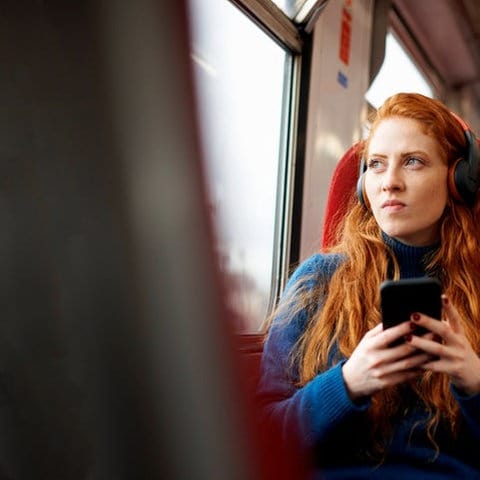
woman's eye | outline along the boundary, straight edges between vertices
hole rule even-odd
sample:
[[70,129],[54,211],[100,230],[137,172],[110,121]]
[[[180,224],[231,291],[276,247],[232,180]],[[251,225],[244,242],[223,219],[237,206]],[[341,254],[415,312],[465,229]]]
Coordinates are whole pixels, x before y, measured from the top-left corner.
[[367,165],[368,169],[379,169],[382,165],[381,161],[377,159],[370,159]]
[[420,158],[416,157],[408,157],[406,160],[405,164],[408,166],[418,166],[423,164],[423,162]]

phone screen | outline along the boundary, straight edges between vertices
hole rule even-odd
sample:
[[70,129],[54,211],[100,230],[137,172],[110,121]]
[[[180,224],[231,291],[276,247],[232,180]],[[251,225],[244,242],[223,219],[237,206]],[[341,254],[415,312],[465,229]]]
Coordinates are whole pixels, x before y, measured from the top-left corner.
[[[388,280],[382,283],[380,287],[382,322],[385,329],[409,320],[412,313],[417,312],[424,314],[436,319],[441,319],[441,286],[439,281],[430,277],[422,277],[420,278],[394,280]],[[423,334],[425,329],[419,329],[414,334]]]

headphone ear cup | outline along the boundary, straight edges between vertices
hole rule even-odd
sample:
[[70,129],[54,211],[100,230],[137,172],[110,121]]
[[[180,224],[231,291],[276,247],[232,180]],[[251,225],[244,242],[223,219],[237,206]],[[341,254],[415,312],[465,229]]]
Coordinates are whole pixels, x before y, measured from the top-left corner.
[[466,140],[466,150],[464,158],[459,158],[452,167],[449,172],[448,179],[448,184],[449,190],[454,200],[465,203],[472,208],[475,201],[479,187],[480,179],[480,152],[476,137],[460,118],[460,124],[464,127],[464,131]]
[[463,159],[458,159],[449,173],[449,185],[450,191],[455,200],[469,204],[467,205],[472,205],[475,197],[476,186],[470,177],[470,167],[467,161]]
[[367,205],[366,199],[366,195],[364,189],[364,182],[365,174],[361,173],[359,176],[357,183],[357,196],[360,203],[362,205],[366,207]]
[[368,202],[366,194],[364,185],[365,181],[365,173],[367,169],[365,158],[362,156],[360,160],[359,170],[359,174],[357,182],[357,196],[359,201],[361,205],[368,208]]

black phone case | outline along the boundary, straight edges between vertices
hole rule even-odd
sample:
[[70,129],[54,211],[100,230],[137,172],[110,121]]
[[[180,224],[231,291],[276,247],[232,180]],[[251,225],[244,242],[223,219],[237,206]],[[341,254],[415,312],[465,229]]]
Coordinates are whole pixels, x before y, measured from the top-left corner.
[[[392,327],[398,324],[409,320],[412,313],[417,312],[427,315],[436,319],[441,319],[441,286],[439,281],[430,277],[424,277],[420,278],[394,280],[388,280],[382,283],[380,287],[381,304],[382,320],[384,329]],[[426,331],[423,329],[418,329],[413,333],[421,334]]]

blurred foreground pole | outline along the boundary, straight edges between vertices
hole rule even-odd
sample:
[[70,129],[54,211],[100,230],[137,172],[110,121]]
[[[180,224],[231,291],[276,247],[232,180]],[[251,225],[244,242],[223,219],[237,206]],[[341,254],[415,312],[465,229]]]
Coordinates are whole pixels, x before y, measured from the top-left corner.
[[0,210],[1,285],[0,336],[0,478],[117,480],[126,479],[244,480],[252,477],[230,340],[206,211],[193,102],[184,1],[130,0],[77,1],[61,0],[3,0],[0,18]]
[[[141,341],[135,347],[137,362],[126,377],[128,384],[143,387],[135,392],[133,400],[143,417],[138,458],[163,473],[165,465],[172,479],[251,479],[240,417],[242,402],[238,400],[238,380],[232,367],[233,350],[213,253],[213,244],[207,211],[197,134],[185,9],[184,1],[162,2],[154,0],[112,0],[104,2],[102,30],[105,34],[105,52],[113,105],[115,141],[121,160],[125,197],[125,211],[131,238],[133,279],[129,288],[135,291],[137,303],[134,327],[128,325],[125,331]],[[132,338],[127,335],[122,357],[128,366]],[[138,422],[135,418],[124,432],[127,439]]]

